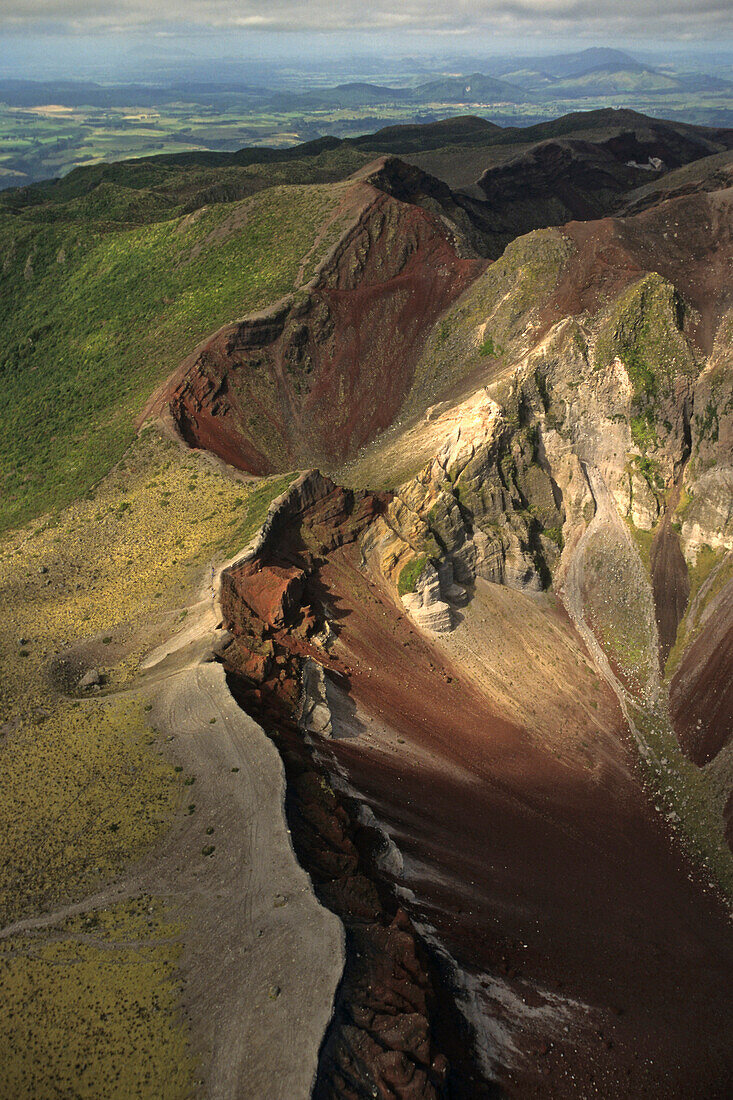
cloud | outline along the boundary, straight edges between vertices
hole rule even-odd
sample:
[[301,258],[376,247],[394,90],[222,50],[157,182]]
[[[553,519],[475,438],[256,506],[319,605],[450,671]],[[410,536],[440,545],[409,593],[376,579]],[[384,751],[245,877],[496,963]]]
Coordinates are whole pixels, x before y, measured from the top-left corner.
[[486,32],[513,34],[525,30],[558,33],[568,32],[595,34],[610,39],[619,32],[647,37],[703,37],[715,35],[731,36],[731,0],[663,0],[663,5],[643,0],[450,0],[390,0],[264,0],[116,0],[112,6],[108,0],[1,0],[0,29],[33,30],[49,24],[71,31],[107,31],[190,26],[253,31],[377,32],[381,30],[447,35]]

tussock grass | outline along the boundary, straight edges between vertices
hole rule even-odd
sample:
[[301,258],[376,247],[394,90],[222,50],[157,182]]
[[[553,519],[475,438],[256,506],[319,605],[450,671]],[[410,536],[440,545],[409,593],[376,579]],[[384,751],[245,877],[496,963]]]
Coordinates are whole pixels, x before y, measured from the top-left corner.
[[2,1096],[12,1097],[74,1096],[88,1100],[112,1097],[182,1100],[191,1095],[192,1062],[184,1029],[177,1017],[178,983],[174,973],[179,950],[174,938],[178,931],[157,901],[141,897],[106,911],[80,916],[40,936],[19,936],[0,942],[0,1031],[3,1037]]
[[66,505],[106,474],[133,440],[135,419],[153,390],[203,338],[223,324],[268,305],[294,289],[303,259],[308,258],[302,279],[310,278],[329,243],[313,248],[319,229],[333,212],[347,184],[328,186],[272,187],[241,202],[201,208],[190,215],[139,226],[113,225],[98,221],[44,223],[0,212],[0,265],[3,289],[0,299],[0,375],[6,416],[0,440],[0,530],[22,523],[52,507]]
[[196,597],[206,565],[229,557],[247,542],[262,521],[271,500],[290,482],[288,476],[247,484],[225,475],[201,457],[165,439],[152,427],[130,449],[123,460],[93,493],[62,510],[0,540],[0,600],[5,610],[5,627],[0,638],[0,707],[5,718],[31,717],[35,708],[47,704],[49,667],[55,655],[84,639],[91,640],[87,663],[108,671],[111,683],[118,685],[132,678],[145,642],[135,640],[146,624],[169,623]]
[[4,925],[23,916],[47,910],[62,899],[81,897],[122,872],[127,863],[143,852],[170,821],[180,796],[181,784],[171,765],[149,749],[150,730],[140,705],[129,702],[101,705],[89,702],[79,705],[62,701],[46,721],[25,724],[1,755],[2,769],[0,784],[0,922]]
[[[290,477],[245,483],[150,428],[127,451],[124,458],[88,497],[0,539],[0,593],[6,621],[0,639],[0,925],[47,911],[100,890],[146,852],[184,809],[188,778],[168,761],[143,702],[105,696],[110,688],[134,684],[140,656],[184,621],[189,603],[208,596],[209,569],[247,543]],[[37,935],[16,936],[0,943],[0,1045],[3,1051],[1,1094],[16,1097],[71,1095],[94,1098],[117,1096],[175,1100],[191,1095],[192,1065],[178,1011],[180,992],[175,968],[181,937],[154,899],[133,899],[110,910],[88,914]],[[107,682],[96,698],[74,697],[78,675],[89,664],[99,669]]]

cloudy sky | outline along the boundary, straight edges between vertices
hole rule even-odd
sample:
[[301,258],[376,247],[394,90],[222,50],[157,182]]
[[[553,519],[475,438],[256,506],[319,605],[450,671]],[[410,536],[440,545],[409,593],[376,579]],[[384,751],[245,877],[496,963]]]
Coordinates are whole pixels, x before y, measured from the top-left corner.
[[391,34],[463,37],[475,35],[572,34],[604,39],[610,44],[619,35],[655,40],[730,40],[733,35],[733,0],[449,0],[249,0],[43,0],[0,0],[0,28],[5,32],[90,33],[175,32],[177,28],[277,32],[387,32]]

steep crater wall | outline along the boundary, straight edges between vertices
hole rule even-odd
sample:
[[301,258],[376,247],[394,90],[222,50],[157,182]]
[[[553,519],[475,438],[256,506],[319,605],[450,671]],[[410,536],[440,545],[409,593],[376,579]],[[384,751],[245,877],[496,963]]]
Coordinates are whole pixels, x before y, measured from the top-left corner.
[[438,214],[388,196],[368,184],[359,184],[365,199],[356,224],[340,239],[308,288],[263,315],[231,324],[220,330],[184,364],[162,398],[182,436],[190,445],[206,448],[237,467],[258,474],[313,465],[335,466],[392,423],[409,389],[423,341],[438,317],[486,266],[481,259],[468,258],[457,232]]

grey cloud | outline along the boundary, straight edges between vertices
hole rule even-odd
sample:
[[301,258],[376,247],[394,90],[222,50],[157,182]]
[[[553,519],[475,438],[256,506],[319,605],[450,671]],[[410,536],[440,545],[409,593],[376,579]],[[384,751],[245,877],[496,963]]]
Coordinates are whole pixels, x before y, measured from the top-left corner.
[[380,29],[449,34],[492,29],[510,34],[527,27],[561,31],[567,28],[611,36],[617,31],[652,35],[698,32],[698,37],[717,30],[729,38],[731,22],[731,0],[664,0],[663,7],[644,0],[450,0],[405,0],[401,2],[375,0],[266,0],[118,0],[111,6],[108,0],[2,0],[0,28],[30,29],[49,22],[74,30],[106,30],[187,25],[279,31],[367,31]]

